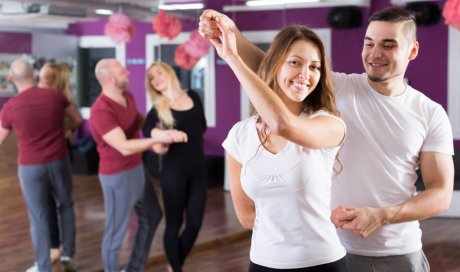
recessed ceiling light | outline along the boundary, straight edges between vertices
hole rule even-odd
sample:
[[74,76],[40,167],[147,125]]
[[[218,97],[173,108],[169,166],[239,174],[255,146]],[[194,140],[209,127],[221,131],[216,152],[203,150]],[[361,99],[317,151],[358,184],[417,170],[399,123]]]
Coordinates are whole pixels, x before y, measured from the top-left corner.
[[113,14],[113,11],[108,9],[97,9],[94,11],[96,14],[103,15],[109,15]]
[[200,3],[190,3],[188,4],[171,4],[167,5],[165,4],[161,4],[159,5],[159,9],[166,10],[189,10],[202,9],[204,8],[204,4]]
[[320,0],[249,0],[245,2],[247,6],[258,6],[277,5],[291,4],[298,3],[305,3],[320,2]]

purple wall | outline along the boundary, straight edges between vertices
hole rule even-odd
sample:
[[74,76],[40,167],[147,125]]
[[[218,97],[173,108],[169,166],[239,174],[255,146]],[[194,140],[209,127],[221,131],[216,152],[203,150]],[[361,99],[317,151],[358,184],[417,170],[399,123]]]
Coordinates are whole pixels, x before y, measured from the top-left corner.
[[11,98],[8,96],[0,96],[0,111],[1,113],[1,109],[3,108],[3,105]]
[[30,54],[32,47],[32,37],[31,33],[22,33],[4,32],[0,32],[0,53],[15,54]]
[[227,65],[216,64],[215,68],[216,90],[216,126],[213,128],[208,128],[205,137],[205,153],[209,155],[218,155],[220,156],[224,154],[221,144],[227,135],[231,127],[240,120],[240,85],[236,78]]
[[[22,33],[4,32],[0,32],[0,53],[7,54],[31,54],[32,46],[32,35],[29,33]],[[2,109],[3,105],[7,102],[10,97],[6,96],[4,97],[0,97],[0,110]]]

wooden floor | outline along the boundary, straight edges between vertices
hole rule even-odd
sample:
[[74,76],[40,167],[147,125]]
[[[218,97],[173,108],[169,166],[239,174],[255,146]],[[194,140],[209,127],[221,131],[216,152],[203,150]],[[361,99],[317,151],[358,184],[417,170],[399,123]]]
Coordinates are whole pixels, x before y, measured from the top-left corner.
[[[232,205],[229,193],[223,192],[221,188],[209,188],[208,193],[208,198],[203,226],[196,245],[193,250],[184,267],[184,272],[232,272],[247,271],[250,240],[250,232],[243,230],[237,221]],[[17,166],[16,160],[17,156],[16,142],[13,136],[6,143],[0,147],[0,272],[6,271],[21,272],[26,270],[34,261],[34,255],[29,234],[29,227],[27,214],[16,174]],[[73,194],[75,206],[77,229],[77,251],[76,258],[79,270],[85,272],[102,271],[102,265],[100,257],[100,246],[104,223],[104,217],[102,193],[97,176],[74,176],[74,190]],[[424,250],[428,258],[433,272],[460,272],[460,219],[436,218],[421,222],[423,233]],[[163,252],[162,239],[164,224],[164,220],[157,230],[151,250],[146,271],[166,271],[166,260]],[[121,262],[125,263],[128,258],[134,237],[136,226],[135,216],[132,215],[129,231],[124,241],[120,255]],[[53,268],[53,272],[63,271],[57,263]]]
[[[34,254],[29,233],[29,226],[27,214],[17,176],[17,154],[16,141],[14,137],[10,137],[0,148],[0,271],[24,271],[34,263]],[[74,175],[73,195],[77,229],[76,244],[77,244],[76,255],[79,271],[103,271],[100,253],[101,240],[104,227],[104,212],[102,192],[97,176],[82,176]],[[194,251],[201,251],[248,237],[249,233],[240,226],[233,211],[230,194],[225,192],[220,188],[209,188],[208,193],[207,205],[202,229],[198,238]],[[150,253],[149,265],[161,264],[165,267],[166,259],[163,252],[162,238],[164,230],[164,218],[156,232]],[[120,252],[120,262],[125,264],[129,256],[134,239],[137,222],[133,213],[128,232]],[[61,271],[60,264],[53,266],[53,271]],[[163,271],[157,269],[153,271]],[[157,196],[159,192],[157,187]]]

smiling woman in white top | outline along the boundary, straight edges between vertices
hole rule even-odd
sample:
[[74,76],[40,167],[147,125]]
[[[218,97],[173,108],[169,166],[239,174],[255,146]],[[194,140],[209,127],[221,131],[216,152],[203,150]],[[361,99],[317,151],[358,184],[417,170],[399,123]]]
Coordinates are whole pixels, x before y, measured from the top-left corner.
[[220,56],[227,62],[241,83],[255,109],[253,116],[236,124],[230,131],[223,145],[226,151],[230,173],[232,197],[238,218],[243,226],[253,230],[249,272],[286,270],[291,271],[346,271],[345,251],[330,220],[330,190],[332,176],[338,174],[340,169],[333,169],[337,153],[345,137],[345,124],[339,117],[331,82],[331,72],[326,59],[324,47],[319,37],[311,30],[302,26],[287,26],[276,36],[259,68],[258,76],[243,62],[237,51],[235,35],[220,22],[220,18],[216,16],[215,20],[222,33],[221,41],[211,40]]

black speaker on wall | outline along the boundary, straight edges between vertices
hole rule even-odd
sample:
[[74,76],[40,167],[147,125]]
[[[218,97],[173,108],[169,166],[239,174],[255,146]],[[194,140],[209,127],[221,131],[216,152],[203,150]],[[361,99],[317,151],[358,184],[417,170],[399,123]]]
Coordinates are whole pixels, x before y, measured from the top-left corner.
[[357,7],[334,7],[329,11],[327,18],[328,23],[331,27],[339,29],[346,29],[360,27],[362,24],[362,16],[361,9]]
[[427,26],[436,24],[440,22],[441,16],[441,10],[440,6],[436,3],[418,2],[415,2],[407,4],[406,9],[412,13],[415,16],[417,25],[423,26]]

